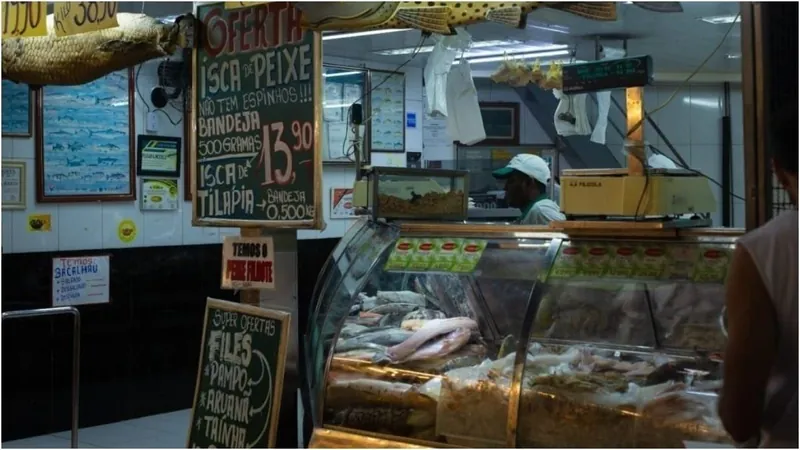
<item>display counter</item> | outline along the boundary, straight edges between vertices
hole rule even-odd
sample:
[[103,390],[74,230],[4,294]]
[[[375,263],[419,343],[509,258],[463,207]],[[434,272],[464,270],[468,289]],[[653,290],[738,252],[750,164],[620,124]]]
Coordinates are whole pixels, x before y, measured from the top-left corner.
[[333,446],[594,447],[684,447],[688,442],[729,443],[716,413],[717,391],[721,387],[720,352],[726,343],[720,320],[724,304],[723,285],[738,230],[603,230],[601,238],[584,229],[579,236],[543,227],[469,224],[378,223],[364,219],[354,225],[332,253],[317,283],[305,353],[315,429],[311,447]]

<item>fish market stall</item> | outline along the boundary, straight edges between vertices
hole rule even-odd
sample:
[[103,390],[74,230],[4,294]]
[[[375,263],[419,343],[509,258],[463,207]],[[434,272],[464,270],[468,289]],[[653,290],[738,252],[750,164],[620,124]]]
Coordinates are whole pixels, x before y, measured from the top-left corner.
[[304,381],[310,397],[315,428],[310,447],[675,447],[705,443],[729,443],[716,413],[717,392],[721,385],[720,355],[725,339],[721,318],[724,304],[723,286],[737,231],[713,229],[629,229],[582,231],[539,227],[458,223],[385,223],[364,218],[353,226],[330,257],[317,283],[304,354],[310,372]]

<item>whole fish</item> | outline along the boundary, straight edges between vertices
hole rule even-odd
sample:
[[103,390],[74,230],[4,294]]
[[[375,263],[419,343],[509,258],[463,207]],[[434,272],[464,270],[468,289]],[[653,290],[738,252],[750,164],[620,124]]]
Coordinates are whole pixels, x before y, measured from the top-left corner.
[[402,366],[405,369],[429,373],[441,374],[454,369],[478,365],[483,361],[487,353],[486,347],[475,344],[468,344],[457,351],[442,357],[404,363]]
[[472,331],[466,328],[460,328],[439,337],[428,342],[406,358],[402,362],[417,361],[440,357],[448,355],[458,350],[462,347],[469,341]]
[[[296,7],[304,12],[302,23],[305,28],[321,31],[326,30],[348,31],[378,29],[400,29],[413,28],[428,32],[450,35],[455,33],[454,29],[485,21],[499,23],[519,28],[524,28],[526,17],[533,10],[544,7],[560,10],[593,20],[604,21],[615,21],[617,17],[616,2],[527,2],[509,3],[487,2],[482,3],[464,2],[295,2]],[[638,6],[657,12],[673,12],[682,9],[679,2],[662,2],[656,7],[647,2],[633,2]]]
[[379,305],[383,305],[395,303],[412,303],[421,306],[425,306],[426,302],[425,296],[412,291],[378,291],[376,295],[377,302]]
[[392,346],[401,343],[410,338],[413,334],[412,332],[398,328],[391,328],[378,331],[370,332],[366,332],[344,340],[340,340],[337,344],[337,351],[340,345],[348,346],[349,349],[362,348],[368,347],[359,347],[359,345],[368,344],[376,344],[382,346]]
[[53,14],[47,15],[47,36],[2,38],[2,78],[34,86],[49,85],[80,85],[90,82],[113,72],[131,67],[152,59],[173,54],[178,47],[187,45],[187,37],[194,22],[189,15],[180,17],[173,25],[166,25],[155,19],[142,14],[117,13],[118,27],[60,37],[56,36]]
[[424,320],[443,319],[447,316],[442,312],[438,310],[432,309],[420,309],[418,310],[412,311],[407,314],[403,317],[402,322],[410,320]]
[[403,342],[389,348],[386,353],[386,356],[393,361],[401,361],[405,359],[430,340],[440,335],[449,333],[460,328],[464,328],[470,330],[477,329],[478,325],[474,320],[464,317],[447,319],[436,319],[428,322],[410,337]]
[[400,314],[405,315],[415,310],[421,306],[415,303],[387,303],[389,304],[384,304],[371,309],[367,312],[374,314]]
[[369,342],[362,342],[356,339],[350,338],[352,339],[339,340],[335,348],[335,353],[337,354],[349,352],[357,350],[371,350],[378,354],[386,351],[387,347]]

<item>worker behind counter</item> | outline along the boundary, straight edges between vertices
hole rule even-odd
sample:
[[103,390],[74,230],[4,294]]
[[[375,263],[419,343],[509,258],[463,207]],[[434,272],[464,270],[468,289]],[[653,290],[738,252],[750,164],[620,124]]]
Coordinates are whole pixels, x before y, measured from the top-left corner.
[[509,206],[520,209],[523,213],[515,223],[529,225],[547,225],[551,222],[565,220],[565,216],[561,213],[558,205],[547,197],[547,185],[551,177],[551,173],[547,163],[541,157],[530,154],[520,154],[513,158],[506,167],[494,171],[493,176],[498,179],[505,180],[505,197]]

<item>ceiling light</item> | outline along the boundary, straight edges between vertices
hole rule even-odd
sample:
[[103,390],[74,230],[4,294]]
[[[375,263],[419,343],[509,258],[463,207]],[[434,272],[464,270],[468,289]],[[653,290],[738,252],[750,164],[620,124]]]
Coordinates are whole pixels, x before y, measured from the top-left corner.
[[[434,46],[424,46],[417,49],[419,47],[409,47],[394,49],[375,51],[376,54],[387,56],[392,56],[412,54],[416,52],[419,53],[429,53],[434,50]],[[521,41],[513,40],[489,40],[487,41],[477,41],[472,43],[471,49],[492,47],[518,45],[523,43]]]
[[741,22],[741,18],[740,15],[726,15],[722,16],[715,16],[701,17],[700,20],[710,24],[718,25],[723,24],[730,24],[734,22]]
[[357,32],[340,33],[332,34],[323,34],[322,41],[351,38],[384,34],[409,31],[413,29],[383,29],[381,30],[373,30]]
[[734,53],[732,54],[728,54],[726,55],[727,59],[740,59],[742,55],[739,53]]
[[[544,51],[528,53],[514,54],[505,54],[497,56],[466,59],[470,64],[474,64],[491,62],[502,61],[508,59],[523,59],[542,58],[560,56],[565,56],[571,53],[567,50],[558,50],[554,51]],[[457,60],[454,64],[458,63]]]
[[323,73],[323,77],[330,78],[346,76],[363,74],[365,72],[359,71],[344,71],[346,72],[325,73]]
[[693,98],[683,97],[683,103],[694,106],[712,109],[719,109],[720,105],[718,100],[716,101],[708,99],[698,98]]

